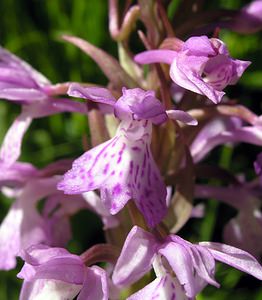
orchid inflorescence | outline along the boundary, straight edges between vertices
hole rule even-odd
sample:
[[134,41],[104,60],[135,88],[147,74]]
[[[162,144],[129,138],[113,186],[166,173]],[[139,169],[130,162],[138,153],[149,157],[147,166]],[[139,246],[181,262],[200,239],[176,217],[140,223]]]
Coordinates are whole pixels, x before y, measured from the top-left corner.
[[[202,35],[194,35],[194,27],[179,38],[166,14],[167,1],[139,0],[132,5],[126,0],[126,8],[120,19],[117,0],[109,0],[109,29],[111,36],[117,43],[120,55],[119,61],[104,51],[78,37],[65,35],[63,39],[81,49],[95,61],[109,80],[106,87],[88,83],[70,82],[53,84],[28,64],[4,48],[0,48],[0,98],[21,105],[21,111],[5,135],[0,151],[0,182],[2,193],[15,200],[0,227],[0,270],[10,270],[16,267],[16,258],[20,257],[25,262],[18,275],[23,281],[20,299],[123,299],[194,299],[208,284],[219,287],[215,277],[216,261],[222,262],[262,280],[262,268],[259,262],[262,252],[262,217],[259,198],[262,193],[262,164],[261,153],[254,161],[256,178],[249,183],[237,175],[224,170],[219,166],[213,168],[201,163],[216,146],[228,143],[234,145],[241,142],[262,146],[262,118],[241,104],[231,101],[225,94],[224,89],[229,85],[235,85],[251,62],[231,58],[225,43],[219,39],[217,27],[227,28],[244,34],[259,31],[262,27],[261,13],[262,1],[255,1],[238,11],[228,13],[227,18],[204,26]],[[23,137],[33,120],[65,112],[82,114],[88,118],[91,130],[91,147],[77,159],[58,160],[39,170],[30,163],[19,161]],[[193,204],[196,198],[213,198],[233,207],[238,213],[224,227],[223,238],[227,244],[206,241],[192,243],[180,237],[178,231],[193,217],[206,218],[202,206]],[[79,255],[70,253],[66,248],[72,236],[70,217],[82,210],[91,210],[101,218],[107,242],[103,244],[96,244]],[[131,36],[139,19],[144,24],[144,31],[138,31],[139,42],[144,46],[145,51],[135,54],[130,50]],[[204,184],[197,179],[208,175],[215,180],[228,179],[227,184],[220,185]],[[45,199],[41,212],[37,207],[41,199]]]

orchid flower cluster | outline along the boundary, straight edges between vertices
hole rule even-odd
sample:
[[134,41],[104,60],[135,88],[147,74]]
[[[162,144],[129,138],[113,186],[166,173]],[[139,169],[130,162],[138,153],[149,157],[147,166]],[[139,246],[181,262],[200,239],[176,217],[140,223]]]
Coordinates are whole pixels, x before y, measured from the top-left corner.
[[[223,90],[229,85],[235,85],[251,62],[232,58],[226,45],[219,37],[217,26],[224,27],[243,33],[251,33],[262,29],[261,11],[262,1],[258,0],[214,24],[204,25],[202,34],[195,35],[193,31],[177,35],[166,13],[166,1],[138,0],[136,4],[126,1],[125,9],[121,13],[116,0],[109,0],[109,29],[112,39],[118,43],[119,60],[79,37],[65,35],[63,39],[81,49],[95,61],[108,79],[107,87],[88,83],[70,82],[53,84],[28,64],[4,48],[0,48],[0,98],[20,105],[21,111],[6,133],[0,149],[0,184],[2,193],[14,201],[0,227],[0,270],[10,270],[16,267],[18,256],[25,262],[17,277],[23,279],[20,300],[37,299],[123,299],[136,300],[143,299],[176,300],[193,299],[209,284],[219,288],[215,275],[216,262],[222,262],[262,280],[262,268],[259,262],[262,254],[262,215],[260,210],[262,190],[262,153],[254,160],[254,180],[249,182],[239,176],[223,169],[219,166],[209,166],[201,163],[215,147],[227,143],[234,145],[240,142],[262,147],[262,118],[243,105],[229,99]],[[88,118],[91,134],[90,148],[78,158],[70,158],[53,162],[42,169],[38,169],[30,163],[19,161],[24,136],[33,120],[64,112],[84,115]],[[236,214],[224,228],[223,237],[225,244],[209,241],[187,242],[178,231],[193,217],[205,218],[205,211],[193,200],[210,198],[221,201],[235,209]],[[94,245],[82,253],[74,254],[69,252],[67,245],[72,237],[70,217],[82,210],[90,210],[101,218],[107,243]],[[131,33],[136,34],[144,51],[137,53],[131,52]],[[203,184],[200,179],[207,177],[217,181],[222,185]],[[143,23],[143,30],[135,31],[138,21]],[[40,211],[37,206],[43,198],[43,207]]]

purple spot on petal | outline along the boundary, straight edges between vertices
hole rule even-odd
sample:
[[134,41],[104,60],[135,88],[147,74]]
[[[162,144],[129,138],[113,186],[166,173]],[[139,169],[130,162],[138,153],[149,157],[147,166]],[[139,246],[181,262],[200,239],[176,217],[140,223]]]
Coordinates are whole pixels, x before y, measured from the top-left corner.
[[131,159],[129,169],[129,174],[132,175],[133,171],[133,162]]
[[117,207],[115,203],[112,203],[111,208],[113,210],[115,210]]
[[132,150],[136,152],[140,152],[141,150],[141,148],[137,146],[135,146],[131,148]]
[[94,182],[90,181],[88,185],[89,189],[90,188],[94,185]]
[[103,169],[103,174],[106,175],[108,171],[109,167],[109,163],[108,162],[105,166],[104,171]]
[[113,195],[118,195],[122,192],[122,188],[120,184],[119,183],[117,184],[113,187],[113,192],[112,190]]
[[139,165],[136,166],[135,181],[134,179],[135,183],[137,182],[137,178],[139,169]]

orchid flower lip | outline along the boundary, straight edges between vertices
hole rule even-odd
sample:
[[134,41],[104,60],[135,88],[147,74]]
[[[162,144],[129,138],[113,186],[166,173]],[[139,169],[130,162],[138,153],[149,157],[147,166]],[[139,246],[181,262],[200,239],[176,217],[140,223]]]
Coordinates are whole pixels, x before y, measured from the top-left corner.
[[211,38],[209,40],[207,36],[202,36],[198,37],[194,36],[185,41],[181,49],[177,51],[171,50],[149,50],[141,53],[135,56],[135,61],[141,64],[149,64],[159,62],[167,63],[170,64],[170,78],[178,85],[193,92],[204,95],[216,104],[220,102],[225,93],[221,91],[228,85],[231,85],[236,83],[250,63],[245,61],[236,60],[231,58],[227,49],[224,43],[218,39]]

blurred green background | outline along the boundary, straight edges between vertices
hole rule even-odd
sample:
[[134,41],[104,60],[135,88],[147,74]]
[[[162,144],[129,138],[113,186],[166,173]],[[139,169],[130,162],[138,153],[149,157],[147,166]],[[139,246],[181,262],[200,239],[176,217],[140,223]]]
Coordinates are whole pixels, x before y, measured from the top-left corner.
[[[94,62],[74,46],[68,45],[59,38],[64,33],[80,36],[116,56],[117,52],[116,44],[110,40],[108,29],[107,4],[106,0],[11,0],[0,0],[0,44],[25,60],[42,73],[54,83],[68,81],[92,82],[106,84],[106,79]],[[39,167],[43,167],[49,163],[60,158],[78,157],[83,151],[82,144],[82,137],[89,132],[86,117],[75,114],[61,114],[47,118],[35,120],[26,134],[23,143],[21,160],[30,162]],[[238,99],[257,113],[261,115],[261,105],[260,101],[262,85],[261,59],[259,59],[261,51],[261,36],[257,34],[246,36],[223,30],[220,37],[227,43],[232,56],[240,59],[251,60],[253,63],[241,80],[239,86],[228,88],[227,95]],[[202,300],[210,299],[225,300],[234,297],[241,300],[249,299],[262,300],[262,292],[257,281],[235,270],[219,265],[216,277],[223,287],[218,290],[210,286],[197,298]],[[211,240],[220,241],[222,224],[218,221],[217,216],[225,211],[226,207],[211,200],[207,203],[207,213],[204,221],[192,220],[183,231],[184,236],[193,240]],[[91,244],[103,240],[101,223],[92,213],[82,212],[72,219],[74,239],[70,244],[70,250],[76,253],[80,253]],[[237,151],[226,148],[216,150],[224,167],[241,172],[246,171],[253,175],[252,163],[259,150],[254,147],[245,146]],[[15,277],[22,265],[19,261],[18,269],[8,272],[0,272],[0,300],[5,299],[12,300],[18,298],[21,281]],[[0,101],[0,142],[15,117],[18,113],[20,108],[5,101]],[[239,8],[249,1],[229,0],[218,1],[206,1],[207,8]],[[4,218],[11,201],[2,197],[0,204],[0,220]],[[180,1],[175,0],[170,7],[170,16],[174,13]],[[246,150],[253,155],[253,160],[247,159]],[[230,159],[234,153],[234,161]]]

